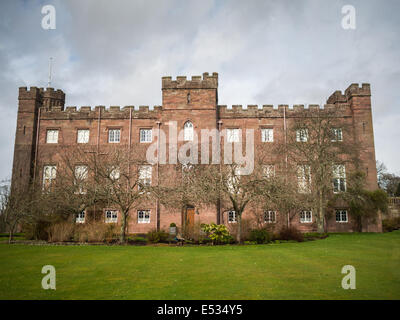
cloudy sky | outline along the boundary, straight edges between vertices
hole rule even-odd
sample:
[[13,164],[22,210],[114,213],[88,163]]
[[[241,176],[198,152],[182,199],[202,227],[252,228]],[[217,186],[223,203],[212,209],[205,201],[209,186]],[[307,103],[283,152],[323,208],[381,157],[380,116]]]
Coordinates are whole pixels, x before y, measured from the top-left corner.
[[[249,0],[127,0],[123,1],[89,0],[39,1],[1,0],[0,5],[0,154],[0,179],[9,178],[11,173],[16,120],[18,86],[47,86],[49,56],[54,58],[52,86],[66,91],[66,105],[121,105],[161,105],[161,76],[200,75],[204,72],[219,72],[219,104],[238,104],[323,104],[334,90],[344,90],[352,83],[371,83],[376,150],[377,159],[384,162],[390,171],[400,174],[400,64],[399,19],[400,1],[312,0],[285,1]],[[56,30],[42,29],[42,7],[49,4],[56,8]],[[342,29],[342,6],[352,4],[356,11],[356,29]]]

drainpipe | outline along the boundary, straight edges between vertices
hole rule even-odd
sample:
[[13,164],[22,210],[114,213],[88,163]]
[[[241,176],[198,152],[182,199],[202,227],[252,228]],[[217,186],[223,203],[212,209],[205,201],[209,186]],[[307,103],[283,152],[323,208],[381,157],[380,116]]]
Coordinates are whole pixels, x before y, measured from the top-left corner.
[[[156,167],[157,173],[157,186],[159,186],[159,171],[160,153],[160,129],[161,123],[162,122],[158,121],[156,123],[158,127],[157,147],[157,163]],[[160,231],[160,209],[159,200],[157,197],[156,202],[156,206],[157,224],[157,231]]]
[[[219,160],[219,170],[221,174],[222,168],[222,161],[221,135],[222,120],[218,120],[218,142],[220,151]],[[221,202],[220,197],[219,195],[217,202],[217,223],[218,225],[221,224]]]
[[[285,183],[287,183],[287,175],[288,163],[287,144],[287,133],[286,114],[286,107],[285,105],[283,111],[284,129],[284,135],[285,153]],[[290,212],[287,212],[287,227],[291,226],[290,225]]]
[[37,125],[36,136],[35,154],[34,163],[33,184],[34,183],[35,183],[36,178],[37,162],[38,146],[39,134],[40,126],[41,108],[39,108],[38,113]]

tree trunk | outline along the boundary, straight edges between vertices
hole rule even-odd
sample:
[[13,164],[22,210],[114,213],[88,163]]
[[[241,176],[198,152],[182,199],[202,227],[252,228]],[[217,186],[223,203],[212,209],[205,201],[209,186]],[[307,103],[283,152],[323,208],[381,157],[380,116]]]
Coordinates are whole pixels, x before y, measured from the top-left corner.
[[10,245],[13,239],[13,232],[11,228],[9,231],[9,240],[8,242]]
[[126,223],[127,217],[125,213],[124,213],[122,217],[121,225],[120,236],[120,243],[125,243],[126,238],[125,235],[126,227]]
[[237,224],[238,228],[237,233],[237,241],[240,245],[241,243],[241,232],[242,226],[241,222],[242,222],[241,220],[242,216],[241,218],[241,213],[237,215]]
[[317,232],[320,233],[324,233],[324,214],[323,209],[324,211],[323,204],[322,194],[320,191],[319,196],[319,206],[318,211],[317,228]]

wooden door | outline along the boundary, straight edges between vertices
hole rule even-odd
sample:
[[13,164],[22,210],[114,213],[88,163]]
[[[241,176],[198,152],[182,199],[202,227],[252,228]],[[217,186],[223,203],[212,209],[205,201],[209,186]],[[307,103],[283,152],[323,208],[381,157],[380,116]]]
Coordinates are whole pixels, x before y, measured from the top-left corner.
[[188,207],[186,210],[186,228],[189,235],[190,235],[193,233],[194,229],[194,217],[195,209],[192,207]]

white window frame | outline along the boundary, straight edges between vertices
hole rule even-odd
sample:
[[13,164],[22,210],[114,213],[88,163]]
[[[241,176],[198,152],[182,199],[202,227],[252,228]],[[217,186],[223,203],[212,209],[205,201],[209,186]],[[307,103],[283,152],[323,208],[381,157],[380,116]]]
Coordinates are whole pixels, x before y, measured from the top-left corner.
[[296,129],[296,141],[299,142],[308,142],[309,135],[308,134],[308,129],[306,128]]
[[228,223],[237,223],[237,215],[235,211],[234,210],[230,210],[229,212],[228,210]]
[[300,212],[300,223],[312,223],[312,218],[314,217],[312,217],[313,215],[311,210],[304,210]]
[[261,131],[261,141],[264,142],[273,142],[274,140],[274,133],[273,128],[262,128]]
[[337,165],[334,165],[333,168],[332,172],[333,178],[333,192],[336,193],[346,192],[347,188],[346,177],[345,165],[341,164]]
[[[298,188],[298,192],[301,193],[305,194],[307,193],[311,193],[311,169],[309,165],[298,165],[297,170]],[[308,175],[308,180],[307,178]]]
[[183,132],[184,134],[184,141],[193,141],[194,137],[194,126],[192,122],[188,120],[184,124]]
[[46,134],[46,143],[52,144],[56,144],[58,143],[59,131],[58,129],[47,129]]
[[332,128],[332,132],[333,138],[332,137],[331,142],[342,142],[343,140],[343,133],[342,128]]
[[[105,211],[105,223],[117,223],[118,221],[118,211],[116,210],[108,209],[106,210]],[[108,216],[109,213],[109,218]]]
[[108,142],[111,143],[120,143],[121,139],[121,129],[116,128],[114,129],[108,129]]
[[82,185],[82,182],[86,181],[88,177],[88,166],[84,165],[76,165],[74,169],[75,183],[79,185],[79,190],[75,193],[80,194],[86,194],[86,190],[85,189]]
[[140,142],[141,143],[151,143],[152,141],[152,129],[150,128],[142,128],[139,130]]
[[88,129],[78,129],[77,132],[77,143],[84,144],[89,143],[90,134],[90,130]]
[[240,141],[240,136],[241,130],[238,128],[227,128],[226,130],[227,142],[230,143],[235,143]]
[[264,212],[264,223],[276,223],[276,211],[272,210],[268,210]]
[[151,214],[150,210],[138,210],[137,213],[137,223],[150,223],[150,214]]
[[274,178],[275,176],[275,165],[273,164],[266,164],[268,165],[263,165],[263,174],[264,178],[269,179]]
[[[152,166],[150,165],[141,165],[140,167],[139,165],[138,179],[140,183],[141,184],[145,186],[151,186],[152,180]],[[140,191],[140,184],[139,186],[138,185]]]
[[[337,223],[348,223],[348,214],[347,210],[339,209],[338,208],[335,212],[335,219]],[[343,215],[346,218],[344,219],[343,220]],[[338,214],[339,216],[339,221],[338,218]]]
[[84,209],[83,211],[82,211],[76,215],[75,222],[78,223],[85,223],[85,219],[86,213]]
[[53,182],[56,178],[57,172],[57,166],[53,165],[45,165],[43,171],[43,189],[45,189],[51,186]]

